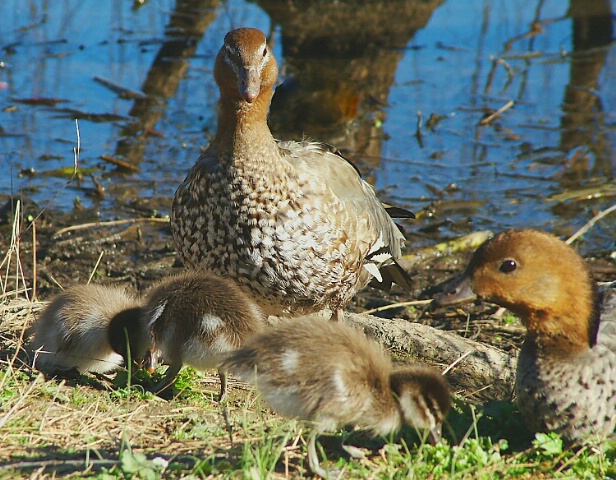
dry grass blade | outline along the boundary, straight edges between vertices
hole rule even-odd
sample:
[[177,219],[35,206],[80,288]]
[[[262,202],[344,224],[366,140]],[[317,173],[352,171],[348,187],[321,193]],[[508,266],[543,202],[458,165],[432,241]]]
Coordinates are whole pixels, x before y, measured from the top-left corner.
[[463,354],[456,360],[449,364],[440,374],[445,375],[449,372],[457,365],[461,362],[467,357],[473,353],[473,351],[472,350],[468,350]]
[[364,314],[372,314],[378,312],[387,310],[401,307],[414,306],[419,306],[431,304],[432,300],[430,299],[426,300],[421,300],[402,302],[395,303],[379,307],[369,310],[362,312]]
[[87,284],[90,284],[92,279],[94,276],[102,258],[104,254],[104,251],[101,251],[96,263],[92,270],[88,279]]
[[[21,219],[22,214],[21,205],[21,201],[16,201],[15,212],[13,219],[11,239],[10,245],[4,258],[0,265],[0,269],[4,269],[4,279],[0,278],[0,284],[3,296],[6,296],[10,278],[13,274],[12,270],[14,265],[15,284],[14,291],[22,291],[28,296],[26,283],[21,262],[20,253]],[[20,287],[20,279],[23,287]]]
[[147,217],[142,218],[126,219],[103,222],[94,222],[71,226],[58,230],[54,235],[55,238],[69,232],[74,231],[105,226],[113,226],[143,222],[162,223],[169,223],[169,218]]
[[1,419],[0,417],[0,429],[3,428],[9,419],[15,412],[24,402],[38,385],[42,376],[37,376],[34,381],[30,385],[26,391],[21,395],[17,401]]

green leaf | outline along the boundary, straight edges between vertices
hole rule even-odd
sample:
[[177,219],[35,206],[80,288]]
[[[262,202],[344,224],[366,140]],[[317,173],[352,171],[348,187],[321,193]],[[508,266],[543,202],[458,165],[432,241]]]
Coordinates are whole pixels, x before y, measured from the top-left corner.
[[551,432],[547,434],[543,433],[537,433],[535,436],[535,440],[533,440],[533,445],[539,450],[547,457],[554,457],[560,455],[563,451],[563,443],[561,438],[555,432]]

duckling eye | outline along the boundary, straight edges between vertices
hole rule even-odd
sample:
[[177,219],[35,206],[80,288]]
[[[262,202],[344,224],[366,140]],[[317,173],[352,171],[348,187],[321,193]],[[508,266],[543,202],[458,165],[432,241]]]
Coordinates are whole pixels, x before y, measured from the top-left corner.
[[499,270],[504,273],[510,273],[514,271],[517,267],[516,261],[509,259],[501,263],[499,267]]
[[265,56],[266,58],[267,52],[267,47],[264,47],[262,54],[264,58]]

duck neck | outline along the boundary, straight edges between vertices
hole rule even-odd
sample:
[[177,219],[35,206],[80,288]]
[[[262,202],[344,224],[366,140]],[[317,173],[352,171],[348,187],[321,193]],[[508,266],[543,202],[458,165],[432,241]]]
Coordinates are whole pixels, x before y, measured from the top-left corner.
[[593,331],[594,319],[582,316],[580,311],[572,311],[565,314],[556,315],[552,312],[539,311],[528,314],[523,321],[527,328],[527,340],[531,342],[539,352],[552,356],[573,356],[584,352],[593,347],[596,342],[596,331],[593,338]]
[[221,96],[218,105],[218,128],[213,143],[217,150],[221,162],[231,164],[236,167],[241,167],[240,163],[264,163],[276,148],[276,143],[267,124],[267,111],[271,95],[264,93],[256,98],[252,104],[241,99]]
[[573,355],[578,354],[593,348],[596,343],[600,320],[600,303],[598,291],[598,287],[589,270],[583,282],[569,282],[564,290],[559,290],[558,301],[552,302],[551,306],[547,308],[529,304],[512,306],[512,311],[519,315],[527,329],[528,336],[540,350],[551,353],[565,355],[569,354]]

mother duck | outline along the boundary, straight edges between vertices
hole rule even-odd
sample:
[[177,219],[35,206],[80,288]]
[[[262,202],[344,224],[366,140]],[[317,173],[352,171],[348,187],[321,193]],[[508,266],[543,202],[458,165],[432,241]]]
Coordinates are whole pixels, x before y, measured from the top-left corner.
[[[178,253],[189,267],[207,269],[234,279],[254,297],[266,314],[296,316],[330,308],[333,318],[341,319],[343,308],[358,290],[369,284],[387,290],[395,282],[410,290],[410,279],[396,261],[401,255],[404,238],[370,185],[363,181],[356,168],[334,148],[320,143],[275,140],[267,124],[267,114],[278,72],[277,64],[262,32],[252,28],[239,28],[228,33],[215,61],[214,76],[220,91],[218,106],[218,128],[212,143],[193,167],[175,194],[171,217],[171,226]],[[396,209],[401,216],[412,217],[412,212]]]

